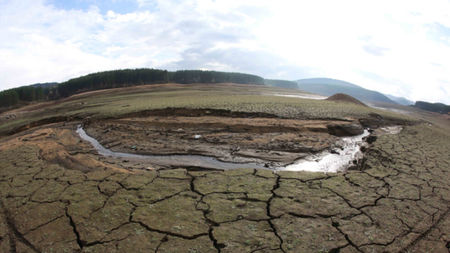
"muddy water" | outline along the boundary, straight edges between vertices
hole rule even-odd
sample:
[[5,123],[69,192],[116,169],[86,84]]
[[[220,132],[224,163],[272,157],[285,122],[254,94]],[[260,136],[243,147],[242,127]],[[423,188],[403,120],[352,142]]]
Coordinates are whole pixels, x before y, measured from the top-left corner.
[[83,140],[90,142],[100,155],[111,157],[127,159],[133,159],[150,162],[161,166],[180,167],[191,167],[211,169],[218,169],[223,170],[243,168],[260,169],[267,169],[264,164],[248,163],[241,163],[223,162],[213,157],[194,155],[142,155],[118,152],[115,152],[104,147],[95,139],[88,135],[80,125],[76,131]]

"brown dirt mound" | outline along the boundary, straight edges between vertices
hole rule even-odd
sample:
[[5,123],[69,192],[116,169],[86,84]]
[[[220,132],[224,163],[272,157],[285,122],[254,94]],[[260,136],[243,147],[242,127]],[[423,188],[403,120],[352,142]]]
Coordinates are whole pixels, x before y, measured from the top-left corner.
[[349,95],[342,93],[337,93],[327,98],[326,100],[332,101],[345,102],[352,103],[368,107],[364,103],[353,97]]

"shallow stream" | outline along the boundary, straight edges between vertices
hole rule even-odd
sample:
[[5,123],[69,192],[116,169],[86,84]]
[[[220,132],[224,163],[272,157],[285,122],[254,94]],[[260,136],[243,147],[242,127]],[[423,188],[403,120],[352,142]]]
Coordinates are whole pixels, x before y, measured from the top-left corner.
[[98,141],[87,134],[80,125],[76,131],[82,139],[89,142],[97,151],[101,155],[109,157],[128,159],[147,160],[151,163],[163,166],[195,167],[200,168],[225,170],[242,168],[261,169],[270,169],[278,171],[284,170],[295,171],[333,172],[343,171],[352,165],[354,160],[362,158],[362,153],[359,148],[366,142],[362,139],[370,134],[366,129],[363,134],[355,136],[342,138],[337,145],[341,148],[335,148],[332,152],[326,151],[311,155],[301,159],[286,167],[270,168],[265,167],[264,164],[252,163],[237,163],[221,161],[214,157],[195,155],[145,155],[117,152],[107,149],[101,145]]
[[355,136],[349,137],[343,137],[338,143],[341,148],[334,149],[333,152],[325,151],[304,158],[292,164],[285,167],[284,170],[295,171],[302,171],[325,172],[335,172],[344,170],[353,165],[353,161],[361,159],[363,155],[360,148],[364,143],[363,138],[369,135],[369,131],[365,130],[363,134]]
[[100,155],[117,158],[147,160],[152,163],[164,166],[195,167],[211,169],[218,169],[223,170],[243,168],[260,169],[267,169],[264,164],[248,163],[240,163],[224,162],[212,157],[196,155],[143,155],[119,152],[115,152],[104,147],[95,139],[88,135],[81,126],[78,126],[77,131],[76,131],[83,140],[90,142]]

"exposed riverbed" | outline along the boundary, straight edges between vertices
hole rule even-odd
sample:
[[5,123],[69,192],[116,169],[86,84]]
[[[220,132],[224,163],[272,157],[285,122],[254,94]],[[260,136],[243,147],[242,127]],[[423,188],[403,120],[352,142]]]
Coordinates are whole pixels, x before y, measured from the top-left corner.
[[198,155],[145,155],[119,152],[115,152],[102,146],[97,140],[87,134],[80,125],[76,131],[82,139],[89,142],[97,151],[100,155],[117,158],[143,160],[153,164],[164,166],[177,167],[193,167],[224,170],[242,168],[282,170],[299,171],[330,172],[336,172],[344,170],[353,165],[353,161],[363,158],[360,148],[365,143],[363,139],[370,134],[366,129],[363,134],[355,136],[341,138],[335,145],[340,148],[335,148],[331,151],[323,151],[316,154],[312,154],[298,160],[290,165],[282,167],[270,167],[263,163],[242,163],[221,161],[215,157]]
[[197,167],[201,168],[225,170],[230,169],[244,168],[261,169],[265,169],[264,164],[250,163],[240,163],[224,162],[212,157],[196,155],[143,155],[119,152],[115,152],[102,146],[98,141],[87,134],[81,126],[78,127],[76,131],[82,139],[89,142],[97,151],[101,155],[110,157],[127,159],[148,160],[149,162],[163,166]]

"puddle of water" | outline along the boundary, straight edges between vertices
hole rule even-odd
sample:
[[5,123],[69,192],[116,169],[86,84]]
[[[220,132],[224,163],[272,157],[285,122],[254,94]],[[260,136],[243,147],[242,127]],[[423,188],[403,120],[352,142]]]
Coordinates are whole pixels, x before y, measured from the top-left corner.
[[318,95],[308,94],[301,95],[299,94],[269,94],[275,96],[290,97],[299,98],[310,99],[321,100],[326,99],[326,97]]
[[363,154],[360,150],[361,145],[364,143],[363,138],[370,134],[366,129],[363,134],[357,136],[349,137],[345,137],[341,139],[339,144],[341,144],[342,148],[334,151],[338,154],[331,153],[328,151],[321,152],[321,153],[309,156],[298,161],[293,164],[279,170],[296,171],[326,172],[336,172],[344,170],[353,164],[353,160],[357,160],[362,158]]
[[387,111],[391,111],[396,113],[405,114],[411,114],[411,112],[404,110],[392,108],[384,107],[375,106],[375,105],[369,103],[368,105],[373,108]]
[[162,166],[196,167],[200,168],[225,170],[242,168],[259,169],[268,169],[263,164],[251,163],[241,163],[223,162],[213,157],[194,155],[142,155],[118,152],[115,152],[104,147],[95,139],[88,135],[80,125],[76,131],[82,139],[89,142],[97,151],[101,155],[109,157],[132,159],[141,160],[146,160],[154,164]]

